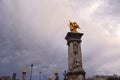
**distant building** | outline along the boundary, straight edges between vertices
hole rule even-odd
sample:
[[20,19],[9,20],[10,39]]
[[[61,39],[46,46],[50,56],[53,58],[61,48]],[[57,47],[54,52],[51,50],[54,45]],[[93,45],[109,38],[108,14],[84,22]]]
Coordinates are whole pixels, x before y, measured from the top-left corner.
[[118,76],[114,74],[114,75],[111,76],[107,75],[99,75],[87,78],[86,80],[120,80],[120,76]]
[[4,77],[0,77],[0,80],[11,80],[11,77],[9,76],[2,76]]
[[108,76],[94,76],[92,80],[108,80]]

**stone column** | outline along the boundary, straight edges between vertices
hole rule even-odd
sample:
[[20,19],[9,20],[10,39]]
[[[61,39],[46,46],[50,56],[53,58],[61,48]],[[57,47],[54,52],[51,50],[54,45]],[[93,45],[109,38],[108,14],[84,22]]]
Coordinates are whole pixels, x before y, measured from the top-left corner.
[[67,40],[68,50],[68,64],[67,79],[70,80],[85,80],[85,71],[83,69],[82,64],[82,60],[81,45],[81,38],[83,35],[83,33],[80,33],[68,32],[65,38]]

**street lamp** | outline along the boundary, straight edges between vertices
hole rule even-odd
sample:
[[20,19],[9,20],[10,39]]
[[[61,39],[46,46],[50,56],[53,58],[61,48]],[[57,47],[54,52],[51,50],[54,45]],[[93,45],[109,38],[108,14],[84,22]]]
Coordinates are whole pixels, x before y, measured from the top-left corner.
[[26,75],[27,69],[25,68],[27,67],[23,68],[22,74],[23,76],[22,75],[22,80],[26,80]]
[[39,80],[41,80],[41,72],[39,72]]
[[64,80],[67,80],[67,74],[66,69],[63,74],[64,76]]
[[55,73],[55,80],[59,80],[58,74],[58,70],[56,68]]
[[31,64],[31,69],[30,80],[32,80],[32,74],[33,64]]
[[49,77],[49,80],[52,80],[52,75],[49,75],[48,79]]

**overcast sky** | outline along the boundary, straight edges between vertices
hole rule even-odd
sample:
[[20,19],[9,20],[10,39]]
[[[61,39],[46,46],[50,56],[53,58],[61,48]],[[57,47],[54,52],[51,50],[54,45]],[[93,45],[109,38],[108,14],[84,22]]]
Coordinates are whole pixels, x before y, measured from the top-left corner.
[[69,25],[69,20],[74,21],[75,21],[79,24],[81,28],[78,32],[85,33],[83,34],[81,48],[82,46],[83,66],[84,70],[85,69],[87,77],[88,76],[92,76],[98,74],[105,74],[107,75],[116,74],[120,75],[120,19],[120,0],[0,0],[0,76],[6,75],[10,75],[11,76],[13,72],[15,72],[19,75],[16,76],[19,78],[21,77],[23,67],[27,67],[27,79],[29,79],[30,71],[30,65],[34,63],[33,72],[33,77],[38,77],[38,73],[41,72],[46,75],[53,74],[55,69],[58,69],[61,75],[64,70],[67,69],[67,49],[66,40],[64,39],[66,35],[69,30],[68,23]]

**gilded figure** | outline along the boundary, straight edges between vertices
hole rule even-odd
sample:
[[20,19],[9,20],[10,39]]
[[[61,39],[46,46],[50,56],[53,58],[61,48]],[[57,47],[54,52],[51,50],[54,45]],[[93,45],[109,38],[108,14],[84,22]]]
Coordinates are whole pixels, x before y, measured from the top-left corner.
[[76,22],[73,22],[69,21],[69,25],[71,33],[72,32],[79,32],[76,30],[81,28],[80,27]]

